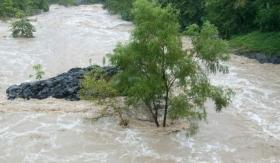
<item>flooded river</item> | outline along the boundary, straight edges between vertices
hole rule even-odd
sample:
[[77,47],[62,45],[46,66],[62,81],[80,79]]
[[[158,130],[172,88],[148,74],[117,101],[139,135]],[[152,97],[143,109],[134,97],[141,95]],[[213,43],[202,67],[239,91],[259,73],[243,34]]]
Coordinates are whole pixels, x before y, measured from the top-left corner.
[[[169,133],[172,127],[156,129],[154,124],[132,122],[128,128],[123,128],[117,124],[118,119],[114,117],[103,118],[93,123],[84,121],[84,117],[92,115],[99,108],[88,102],[83,101],[73,102],[49,98],[45,100],[29,100],[17,99],[13,101],[7,101],[5,91],[10,85],[33,80],[27,77],[31,74],[35,74],[31,67],[36,64],[41,64],[46,74],[44,78],[52,77],[75,67],[87,67],[91,58],[93,64],[102,64],[102,59],[105,54],[111,52],[117,42],[126,42],[129,38],[129,32],[133,27],[130,22],[123,21],[103,10],[101,5],[66,7],[52,6],[49,12],[35,16],[33,23],[38,31],[34,34],[35,38],[28,39],[20,38],[12,38],[9,31],[10,21],[4,22],[0,21],[0,163],[43,163],[69,162],[73,163],[88,162],[128,163],[137,162],[164,163],[199,162],[280,162],[280,65],[260,64],[256,61],[233,55],[231,61],[226,63],[230,68],[230,74],[211,76],[211,80],[214,84],[232,88],[236,93],[231,106],[216,114],[211,103],[207,104],[209,109],[208,123],[200,122],[200,132],[192,138],[186,138],[184,132]],[[184,39],[185,46],[190,46],[190,40]]]

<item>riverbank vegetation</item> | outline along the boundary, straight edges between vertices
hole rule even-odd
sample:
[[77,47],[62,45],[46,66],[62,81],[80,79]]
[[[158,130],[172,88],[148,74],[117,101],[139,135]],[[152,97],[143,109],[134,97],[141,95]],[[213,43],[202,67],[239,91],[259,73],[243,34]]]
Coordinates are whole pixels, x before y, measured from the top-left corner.
[[104,9],[108,10],[111,14],[119,14],[123,20],[131,21],[133,19],[132,16],[131,11],[133,7],[133,4],[135,0],[117,0],[119,1],[111,0],[106,0],[106,1],[104,5]]
[[[270,46],[280,42],[280,37],[276,37],[280,31],[280,1],[270,0],[238,0],[234,1],[226,0],[201,0],[193,1],[179,0],[175,1],[171,0],[158,0],[162,7],[166,6],[170,4],[180,12],[179,19],[179,23],[181,27],[181,31],[184,31],[186,27],[194,23],[200,25],[202,25],[204,21],[209,21],[217,27],[221,37],[229,40],[235,48],[241,48],[243,51],[245,47],[247,51],[278,54],[280,52],[278,47]],[[132,4],[135,0],[106,0],[105,7],[109,12],[119,14],[126,20],[132,20],[131,14]],[[246,41],[243,41],[245,36],[249,42],[255,42],[249,45]],[[264,42],[265,39],[270,39]]]
[[278,32],[266,32],[255,31],[245,34],[233,36],[232,37],[229,42],[231,47],[236,48],[238,48],[238,51],[244,54],[249,53],[261,52],[265,54],[280,55],[280,31]]
[[49,11],[49,0],[1,0],[0,3],[0,18],[15,17],[19,14],[29,15],[33,15],[41,12],[42,11],[46,12]]
[[45,12],[49,11],[49,5],[52,4],[57,4],[67,6],[72,6],[82,4],[86,4],[101,3],[105,1],[106,0],[1,0],[0,3],[0,18],[4,18],[15,17],[20,13],[20,14],[23,13],[23,14],[28,16],[32,15],[37,14],[43,11]]

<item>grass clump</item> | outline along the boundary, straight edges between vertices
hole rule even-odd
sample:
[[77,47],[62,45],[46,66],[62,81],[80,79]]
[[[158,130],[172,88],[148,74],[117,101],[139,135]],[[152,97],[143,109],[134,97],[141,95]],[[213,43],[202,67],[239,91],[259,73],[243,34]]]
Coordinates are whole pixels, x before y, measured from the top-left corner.
[[240,52],[246,53],[259,52],[264,54],[275,55],[280,55],[280,32],[263,32],[255,31],[244,35],[240,35],[234,36],[229,40],[230,46],[237,49]]

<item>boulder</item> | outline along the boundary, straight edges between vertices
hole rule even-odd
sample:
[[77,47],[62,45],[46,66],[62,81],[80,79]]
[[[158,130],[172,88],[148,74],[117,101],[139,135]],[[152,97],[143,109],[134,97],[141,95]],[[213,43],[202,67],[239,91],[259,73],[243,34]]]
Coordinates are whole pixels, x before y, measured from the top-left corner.
[[44,99],[50,97],[61,99],[67,99],[65,100],[75,101],[80,100],[80,98],[78,94],[79,88],[80,90],[79,81],[84,78],[84,76],[85,72],[94,71],[96,67],[100,67],[102,69],[101,74],[105,74],[109,76],[113,76],[116,72],[116,68],[108,66],[109,67],[101,67],[96,65],[85,68],[73,68],[68,71],[69,72],[63,73],[55,77],[44,80],[39,81],[22,83],[19,85],[13,85],[9,87],[6,91],[8,99],[12,100],[16,98],[21,98],[28,99],[28,100],[32,98],[39,99]]
[[261,63],[267,63],[280,64],[280,56],[278,55],[271,55],[259,53],[254,53],[244,54],[240,53],[236,55],[244,55],[251,59],[255,59],[259,61]]

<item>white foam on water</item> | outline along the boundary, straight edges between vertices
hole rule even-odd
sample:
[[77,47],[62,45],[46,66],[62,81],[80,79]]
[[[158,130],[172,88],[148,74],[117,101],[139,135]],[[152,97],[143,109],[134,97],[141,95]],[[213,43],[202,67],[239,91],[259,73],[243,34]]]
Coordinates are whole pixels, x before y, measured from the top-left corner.
[[61,115],[63,116],[59,116],[57,119],[57,125],[58,125],[60,129],[65,129],[70,130],[68,129],[73,129],[78,126],[81,122],[81,121],[82,120],[78,119],[75,121],[71,120],[73,121],[69,121],[65,123],[65,120],[62,119],[67,115]]
[[190,162],[194,163],[199,162],[223,162],[220,158],[220,153],[223,152],[228,153],[232,153],[236,151],[236,149],[235,148],[231,148],[226,145],[221,144],[217,141],[213,142],[212,141],[206,142],[199,141],[199,139],[192,138],[188,138],[182,133],[176,133],[178,134],[171,135],[171,139],[176,142],[180,144],[179,149],[187,151],[189,150],[191,151],[186,154],[187,158],[184,162]]
[[[271,114],[278,118],[280,114],[280,101],[271,100],[271,96],[275,98],[280,98],[280,93],[274,90],[279,88],[279,83],[276,82],[280,80],[275,79],[276,84],[270,84],[264,79],[271,74],[256,73],[258,71],[252,72],[246,72],[246,69],[241,69],[231,65],[230,70],[231,68],[230,74],[226,75],[229,77],[224,77],[220,75],[212,79],[212,82],[218,85],[223,85],[227,86],[230,85],[236,93],[232,103],[232,106],[237,109],[239,114],[244,117],[252,121],[261,127],[262,127],[264,132],[271,136],[272,134],[274,138],[280,139],[280,122],[275,119],[271,120]],[[250,79],[240,76],[240,74],[250,75]]]

